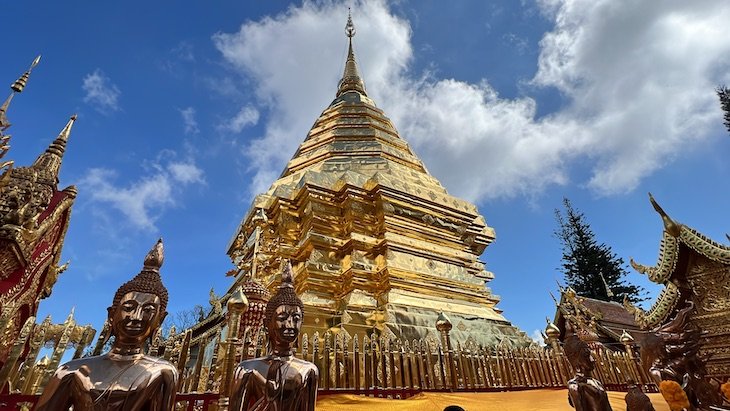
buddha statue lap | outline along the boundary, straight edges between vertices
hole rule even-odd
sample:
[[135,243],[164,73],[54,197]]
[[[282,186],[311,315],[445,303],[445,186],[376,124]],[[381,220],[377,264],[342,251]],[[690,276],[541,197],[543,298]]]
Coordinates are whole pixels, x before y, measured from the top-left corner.
[[35,409],[39,411],[68,411],[72,406],[74,411],[108,410],[130,411],[145,410],[164,411],[173,410],[178,378],[177,369],[170,363],[162,359],[145,355],[142,351],[144,344],[160,326],[166,315],[168,293],[161,281],[159,271],[163,261],[163,247],[160,239],[145,258],[143,270],[131,280],[120,287],[115,294],[112,305],[108,309],[108,318],[114,339],[110,352],[101,356],[86,357],[70,361],[59,368],[45,388]]
[[230,411],[310,411],[315,409],[319,370],[314,364],[295,357],[293,348],[299,334],[303,317],[303,304],[294,291],[291,265],[288,264],[282,273],[282,281],[277,293],[269,301],[266,307],[264,323],[268,331],[271,352],[267,356],[244,361],[239,364],[235,371],[231,392]]

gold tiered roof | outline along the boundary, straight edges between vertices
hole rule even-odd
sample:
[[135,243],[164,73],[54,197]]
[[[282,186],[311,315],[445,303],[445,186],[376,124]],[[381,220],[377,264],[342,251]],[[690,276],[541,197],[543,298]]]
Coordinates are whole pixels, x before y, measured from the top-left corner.
[[350,333],[379,331],[410,339],[430,336],[439,311],[447,312],[454,325],[453,337],[458,340],[472,339],[481,343],[495,343],[504,340],[519,344],[527,343],[527,337],[508,322],[496,306],[499,299],[484,284],[493,277],[478,259],[495,234],[473,204],[450,195],[399,135],[392,123],[368,96],[356,62],[352,42],[354,26],[349,18],[346,29],[350,44],[345,67],[335,98],[319,117],[280,176],[265,193],[257,196],[234,238],[228,253],[240,268],[237,284],[252,276],[270,288],[274,287],[281,258],[291,259],[297,278],[296,283],[306,307],[305,329],[324,331],[333,328],[343,328]]

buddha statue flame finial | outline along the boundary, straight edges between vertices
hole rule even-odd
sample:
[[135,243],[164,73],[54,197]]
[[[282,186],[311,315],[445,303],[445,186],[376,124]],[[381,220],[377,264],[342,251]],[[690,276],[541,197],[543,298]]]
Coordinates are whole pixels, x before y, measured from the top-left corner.
[[164,250],[162,238],[160,238],[150,251],[149,251],[144,260],[144,270],[154,271],[159,272],[160,268],[164,261]]

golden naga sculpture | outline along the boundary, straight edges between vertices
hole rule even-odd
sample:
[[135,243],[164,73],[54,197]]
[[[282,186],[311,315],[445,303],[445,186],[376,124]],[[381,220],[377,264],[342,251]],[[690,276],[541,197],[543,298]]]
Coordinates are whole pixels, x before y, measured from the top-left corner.
[[591,375],[595,365],[595,361],[592,356],[591,351],[587,343],[581,340],[575,335],[571,335],[566,341],[564,347],[565,354],[571,364],[576,371],[575,376],[568,381],[569,403],[574,407],[576,411],[612,411],[606,391],[599,380],[594,379]]
[[294,345],[299,335],[303,318],[303,304],[294,289],[291,264],[288,263],[282,272],[281,283],[277,292],[269,301],[266,307],[264,323],[268,331],[271,352],[267,356],[244,361],[236,368],[231,394],[231,411],[309,411],[315,409],[319,370],[313,363],[294,357]]
[[178,378],[177,369],[168,361],[146,355],[142,351],[145,341],[152,337],[166,315],[168,293],[161,281],[159,271],[163,261],[163,240],[159,240],[145,258],[142,271],[131,280],[121,286],[115,294],[112,305],[108,309],[111,332],[114,339],[110,353],[73,360],[61,366],[50,380],[38,402],[36,410],[41,411],[69,410],[72,406],[74,411],[107,410],[133,411],[142,410],[173,410]]

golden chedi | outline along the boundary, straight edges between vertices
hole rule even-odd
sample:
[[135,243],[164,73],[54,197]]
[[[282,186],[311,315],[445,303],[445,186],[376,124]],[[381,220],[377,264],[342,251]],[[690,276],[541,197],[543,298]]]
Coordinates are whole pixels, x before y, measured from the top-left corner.
[[108,410],[130,411],[153,410],[167,411],[173,409],[177,387],[178,373],[176,368],[165,360],[145,355],[142,350],[145,343],[160,326],[167,313],[168,291],[161,282],[159,270],[163,262],[163,247],[161,239],[146,256],[142,271],[131,280],[121,286],[115,294],[112,305],[108,309],[108,320],[111,325],[111,334],[114,338],[110,352],[103,355],[82,358],[70,361],[59,368],[46,386],[36,407],[37,411],[65,411],[73,407],[73,411]]
[[453,321],[452,339],[487,345],[503,342],[515,345],[529,345],[529,338],[505,319],[497,305],[499,299],[484,284],[494,277],[478,258],[496,236],[474,204],[453,196],[433,177],[385,115],[368,95],[356,63],[352,42],[355,30],[350,18],[346,28],[349,44],[345,68],[335,98],[319,117],[280,176],[266,192],[257,196],[235,235],[228,252],[240,271],[232,289],[251,278],[274,290],[281,258],[293,261],[298,293],[304,304],[305,318],[302,330],[307,333],[344,330],[349,335],[379,334],[409,341],[424,338],[436,342],[440,338],[432,326],[440,311],[446,313]]

